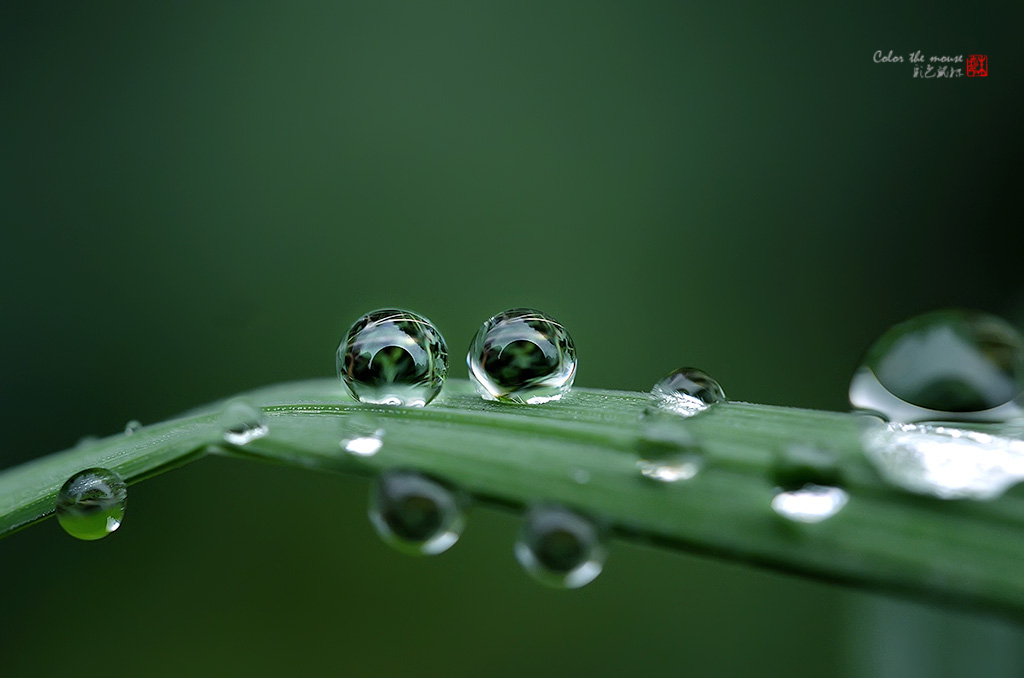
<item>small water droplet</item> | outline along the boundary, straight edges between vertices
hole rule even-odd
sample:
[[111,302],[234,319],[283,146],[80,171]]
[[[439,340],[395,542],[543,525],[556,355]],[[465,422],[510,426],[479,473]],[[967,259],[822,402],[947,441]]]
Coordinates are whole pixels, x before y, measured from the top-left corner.
[[434,555],[446,551],[457,542],[465,526],[464,497],[441,484],[418,473],[403,471],[391,471],[378,476],[371,493],[369,515],[371,522],[378,533],[387,543],[404,552],[416,555]]
[[382,309],[365,314],[354,323],[336,350],[336,372],[356,400],[367,403],[400,406],[424,406],[435,398],[441,389],[448,372],[448,350],[442,335],[429,320],[412,312],[396,309]]
[[650,393],[657,407],[671,411],[682,416],[692,416],[705,410],[713,404],[726,401],[726,397],[722,388],[717,381],[701,370],[687,367],[678,369],[656,383]]
[[590,472],[585,469],[577,468],[572,470],[571,476],[573,481],[578,484],[588,484],[592,478]]
[[517,560],[533,578],[544,584],[560,588],[579,588],[594,580],[601,573],[606,557],[606,551],[598,528],[589,520],[569,510],[555,506],[542,506],[531,510],[526,517],[514,550]]
[[701,456],[691,453],[682,453],[665,457],[650,459],[642,459],[637,462],[637,468],[643,477],[659,482],[670,483],[689,480],[695,477],[702,468],[703,460]]
[[102,538],[119,528],[124,516],[127,494],[126,484],[118,474],[110,470],[101,468],[92,468],[80,472],[69,478],[59,490],[56,503],[56,513],[59,524],[71,536],[84,540],[94,540]]
[[224,440],[231,444],[242,446],[268,435],[269,429],[260,410],[245,402],[236,400],[229,403],[223,412],[220,418]]
[[131,435],[135,433],[142,428],[142,424],[137,420],[131,420],[126,423],[124,431],[124,435]]
[[882,335],[869,350],[851,382],[849,396],[854,408],[877,412],[894,421],[1002,421],[1023,415],[1024,400],[1024,341],[1017,329],[1002,319],[982,312],[963,310],[945,310],[927,313],[897,325]]
[[471,343],[467,356],[470,378],[479,394],[485,399],[530,404],[538,404],[558,400],[569,391],[574,381],[577,364],[575,347],[571,337],[564,327],[550,316],[533,309],[518,308],[505,311],[490,318],[480,327]]
[[359,457],[371,457],[378,453],[383,446],[385,431],[374,419],[356,414],[345,416],[342,421],[343,431],[340,445],[343,450],[352,455]]
[[642,413],[640,434],[636,444],[638,459],[635,466],[643,478],[662,483],[672,483],[691,480],[702,470],[705,462],[703,451],[689,432],[678,414],[673,410],[665,410],[655,407],[649,407]]
[[849,499],[848,492],[838,487],[809,484],[799,489],[790,491],[781,491],[775,495],[771,503],[772,509],[779,515],[789,520],[804,523],[818,523],[832,517],[845,507]]
[[867,457],[886,480],[904,489],[945,499],[966,499],[987,500],[997,498],[1012,486],[1024,479],[1024,440],[998,434],[939,424],[894,423],[864,428],[862,438]]

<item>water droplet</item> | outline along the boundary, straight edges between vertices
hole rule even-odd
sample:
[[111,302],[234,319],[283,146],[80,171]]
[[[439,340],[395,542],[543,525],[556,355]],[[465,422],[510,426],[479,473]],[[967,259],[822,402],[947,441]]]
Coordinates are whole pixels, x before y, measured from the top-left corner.
[[224,440],[233,445],[244,445],[268,435],[269,430],[260,411],[246,402],[237,400],[228,404],[221,416],[221,422]]
[[88,434],[81,437],[76,443],[76,447],[88,447],[93,445],[99,441],[100,439],[97,435]]
[[389,405],[424,406],[436,397],[441,389],[448,372],[448,349],[443,337],[429,320],[412,312],[395,309],[382,309],[365,314],[354,323],[337,349],[336,368],[338,376],[357,400],[367,403]]
[[637,462],[637,468],[643,477],[659,482],[670,483],[689,480],[695,477],[702,468],[703,460],[701,456],[691,453],[682,453],[674,455],[650,459],[642,459]]
[[527,515],[514,549],[517,560],[534,579],[547,585],[562,588],[579,588],[594,580],[602,571],[606,553],[598,528],[589,520],[569,510],[555,506],[543,506],[531,510]]
[[1024,404],[1024,339],[1015,328],[1000,318],[976,311],[946,310],[927,313],[897,325],[884,334],[869,350],[850,384],[850,402],[856,408],[877,412],[894,421],[1001,421],[1022,415]]
[[84,540],[94,540],[102,538],[119,528],[124,516],[127,493],[126,484],[117,473],[103,468],[92,468],[77,473],[65,482],[58,492],[56,504],[56,513],[59,524],[71,536]]
[[894,423],[865,428],[862,437],[867,457],[886,480],[911,492],[931,495],[944,499],[970,499],[985,500],[997,498],[1012,486],[1024,479],[1024,440],[996,434],[937,424]]
[[724,392],[718,382],[701,370],[694,368],[679,368],[655,384],[651,391],[651,396],[659,408],[666,409],[682,416],[692,416],[707,409],[710,405],[727,400]]
[[642,413],[640,435],[636,444],[638,456],[636,467],[642,477],[656,482],[671,483],[691,480],[700,472],[704,465],[703,451],[685,427],[675,410],[665,410],[656,407],[648,408]]
[[343,418],[343,434],[340,442],[341,448],[350,454],[359,457],[371,457],[378,453],[383,446],[385,430],[377,425],[376,420],[353,414]]
[[131,435],[135,433],[142,428],[142,424],[137,420],[131,420],[125,424],[124,435]]
[[592,478],[590,472],[585,469],[580,468],[572,469],[571,476],[573,481],[578,484],[588,484]]
[[414,472],[395,471],[385,473],[378,477],[371,493],[369,517],[376,530],[385,541],[399,550],[416,555],[435,555],[447,550],[457,542],[465,526],[464,499],[462,495],[429,478]]
[[470,378],[479,394],[485,399],[534,404],[558,400],[571,388],[575,377],[577,362],[574,344],[569,334],[561,324],[541,311],[519,308],[505,311],[490,318],[478,330],[470,346],[467,356]]
[[809,484],[799,489],[791,491],[780,491],[772,500],[771,507],[779,515],[789,520],[804,523],[817,523],[832,517],[845,507],[849,499],[848,492],[838,487]]

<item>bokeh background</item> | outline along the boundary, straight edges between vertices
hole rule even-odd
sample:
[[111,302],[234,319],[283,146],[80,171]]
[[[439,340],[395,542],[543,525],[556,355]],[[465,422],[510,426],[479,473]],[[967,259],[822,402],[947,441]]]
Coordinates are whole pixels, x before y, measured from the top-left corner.
[[[129,418],[153,423],[196,405],[267,383],[332,374],[334,347],[349,324],[367,309],[398,305],[426,314],[443,330],[455,354],[454,377],[466,377],[460,355],[479,323],[506,306],[530,305],[548,311],[571,329],[579,349],[581,386],[644,390],[675,366],[696,365],[718,377],[732,398],[778,404],[844,410],[848,380],[866,346],[889,325],[916,313],[941,306],[976,306],[1024,324],[1020,27],[1024,8],[993,2],[981,9],[709,3],[593,2],[491,3],[140,3],[4,2],[0,7],[0,414],[0,468],[69,447],[83,435],[115,433]],[[380,544],[365,518],[366,481],[214,459],[133,486],[125,527],[102,543],[75,543],[52,520],[0,541],[0,673],[7,676],[69,675],[89,667],[138,675],[876,675],[1021,675],[1024,633],[1008,622],[840,589],[720,562],[616,542],[604,575],[580,592],[551,591],[532,584],[511,557],[518,516],[477,508],[461,544],[436,559],[408,559]],[[988,54],[989,78],[914,80],[910,64],[874,64],[872,54]]]

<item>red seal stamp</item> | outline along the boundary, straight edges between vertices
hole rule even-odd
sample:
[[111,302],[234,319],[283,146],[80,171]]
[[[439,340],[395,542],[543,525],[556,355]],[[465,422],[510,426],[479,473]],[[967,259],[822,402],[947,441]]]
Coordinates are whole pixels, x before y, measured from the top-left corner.
[[967,77],[987,77],[988,73],[988,66],[987,55],[969,55],[966,61],[966,73]]

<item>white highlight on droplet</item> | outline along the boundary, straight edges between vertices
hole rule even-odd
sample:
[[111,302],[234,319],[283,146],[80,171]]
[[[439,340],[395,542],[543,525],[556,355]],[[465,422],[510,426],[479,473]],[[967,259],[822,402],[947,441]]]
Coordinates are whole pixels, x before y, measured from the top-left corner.
[[779,492],[773,499],[771,503],[772,509],[781,516],[793,521],[805,523],[818,523],[832,517],[845,507],[849,499],[848,493],[842,488],[809,484],[798,490],[793,491]]
[[344,450],[354,455],[361,457],[370,457],[376,454],[383,447],[383,437],[384,433],[383,429],[378,429],[371,435],[346,439],[341,441],[341,445]]
[[643,459],[637,461],[637,468],[643,477],[659,482],[670,483],[689,480],[695,477],[702,467],[702,460],[700,456],[693,454],[682,454],[667,458],[651,460]]
[[1011,487],[1024,479],[1024,440],[937,424],[918,424],[890,423],[883,427],[868,429],[862,434],[866,455],[886,480],[904,489],[945,499],[963,499],[990,500],[998,497]]

